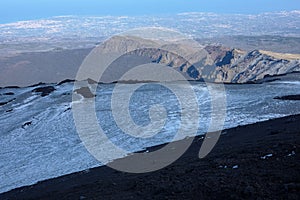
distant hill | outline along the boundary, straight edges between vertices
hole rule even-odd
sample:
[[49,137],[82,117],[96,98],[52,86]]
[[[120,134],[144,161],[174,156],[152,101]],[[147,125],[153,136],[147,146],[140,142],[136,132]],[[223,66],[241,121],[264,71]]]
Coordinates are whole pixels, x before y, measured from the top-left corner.
[[[300,54],[294,54],[280,53],[263,50],[259,50],[245,51],[240,49],[217,45],[209,45],[203,46],[200,55],[189,42],[177,40],[167,43],[156,40],[143,39],[138,37],[132,37],[114,36],[103,45],[100,45],[96,48],[101,48],[101,52],[107,53],[126,50],[128,52],[113,63],[107,71],[106,69],[105,76],[99,81],[104,82],[113,82],[119,80],[118,74],[124,73],[134,66],[149,63],[158,63],[166,65],[175,69],[180,72],[189,80],[204,80],[212,82],[225,83],[253,83],[266,81],[275,76],[300,72]],[[18,54],[7,57],[0,57],[0,86],[26,86],[41,82],[59,82],[65,79],[75,79],[79,67],[84,59],[90,52],[92,48],[82,49],[64,50],[64,49],[41,52],[30,52]],[[97,78],[91,77],[85,77],[97,80]],[[179,56],[173,52],[180,52]],[[135,80],[140,81],[138,76]]]
[[[190,80],[203,80],[220,83],[250,83],[261,82],[266,78],[298,72],[300,72],[300,54],[293,54],[277,53],[269,51],[259,50],[254,50],[249,52],[238,49],[234,49],[222,46],[204,46],[202,50],[195,49],[186,41],[173,41],[169,43],[165,43],[158,40],[147,40],[135,37],[122,37],[118,36],[111,39],[104,44],[98,47],[100,52],[110,53],[128,51],[123,57],[127,61],[120,59],[113,65],[105,77],[105,82],[112,82],[118,80],[118,77],[114,77],[114,71],[127,70],[131,67],[150,62],[163,64],[173,68],[180,72]],[[179,56],[173,52],[180,52]],[[133,59],[135,55],[140,59]],[[146,47],[151,46],[151,48]]]

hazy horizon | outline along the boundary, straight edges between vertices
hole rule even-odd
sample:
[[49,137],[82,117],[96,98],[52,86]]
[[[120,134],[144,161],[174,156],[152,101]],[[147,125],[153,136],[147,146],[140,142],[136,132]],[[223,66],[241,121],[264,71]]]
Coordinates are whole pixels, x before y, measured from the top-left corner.
[[285,11],[300,10],[300,5],[297,0],[282,1],[280,0],[255,0],[244,2],[245,1],[235,0],[226,1],[220,0],[203,1],[195,0],[190,0],[188,3],[180,0],[166,0],[162,1],[156,0],[146,0],[142,1],[132,0],[117,0],[105,1],[89,0],[85,1],[75,0],[66,0],[62,1],[56,0],[44,0],[38,2],[34,0],[23,1],[19,0],[13,0],[9,1],[0,1],[0,24],[9,23],[18,21],[31,20],[45,18],[49,18],[55,16],[75,15],[84,16],[103,16],[107,15],[116,16],[120,16],[124,15],[129,16],[152,15],[173,14],[187,12],[211,12],[221,14],[257,14],[267,12],[276,12]]

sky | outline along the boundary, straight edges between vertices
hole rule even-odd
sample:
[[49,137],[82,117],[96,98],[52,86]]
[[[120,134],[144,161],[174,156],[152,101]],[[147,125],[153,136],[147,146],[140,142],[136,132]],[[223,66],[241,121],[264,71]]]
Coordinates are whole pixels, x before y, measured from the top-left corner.
[[146,15],[150,15],[171,14],[185,12],[204,12],[227,13],[255,14],[265,12],[300,10],[300,0],[0,0],[0,23],[7,23],[16,21],[46,18],[54,16],[69,15],[86,15],[90,16],[95,15],[99,16],[108,15],[127,15],[131,16]]

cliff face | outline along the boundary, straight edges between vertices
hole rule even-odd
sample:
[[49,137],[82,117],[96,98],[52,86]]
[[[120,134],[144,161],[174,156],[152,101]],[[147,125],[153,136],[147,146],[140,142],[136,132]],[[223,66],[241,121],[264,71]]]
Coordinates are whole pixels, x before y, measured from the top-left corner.
[[300,72],[300,56],[298,55],[289,56],[288,54],[275,54],[271,52],[267,52],[255,50],[250,52],[244,53],[239,51],[233,50],[229,50],[221,62],[215,62],[216,67],[209,76],[208,78],[214,82],[237,83],[242,83],[262,81],[266,77],[271,76],[282,75],[294,72]]
[[135,37],[115,37],[108,41],[102,47],[101,52],[115,52],[126,51],[128,55],[133,55],[143,57],[149,59],[153,62],[163,64],[172,67],[181,72],[190,80],[199,80],[203,79],[207,81],[222,83],[236,83],[261,82],[267,77],[288,74],[294,72],[300,72],[300,54],[284,54],[265,51],[256,50],[248,52],[237,49],[232,49],[221,46],[206,46],[201,49],[197,48],[187,41],[173,41],[169,43],[161,43],[158,40],[154,41],[146,40]]

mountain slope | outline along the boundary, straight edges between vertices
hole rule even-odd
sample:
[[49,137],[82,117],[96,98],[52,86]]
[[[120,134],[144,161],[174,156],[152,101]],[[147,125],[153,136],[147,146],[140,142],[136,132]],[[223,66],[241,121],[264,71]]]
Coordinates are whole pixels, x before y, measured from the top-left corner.
[[263,80],[266,76],[272,76],[288,74],[294,72],[300,72],[300,56],[297,54],[282,54],[262,51],[256,50],[243,54],[238,53],[234,50],[229,51],[231,55],[229,63],[225,63],[219,66],[216,64],[217,66],[214,71],[210,74],[209,78],[215,82],[236,83],[241,83],[254,82]]
[[[145,62],[140,64],[151,62],[163,64],[173,68],[183,73],[190,80],[204,80],[212,82],[225,83],[245,83],[263,81],[265,77],[282,75],[296,72],[300,72],[300,54],[287,54],[256,50],[248,52],[237,49],[232,49],[221,46],[206,46],[200,49],[188,41],[182,40],[173,41],[169,43],[162,42],[158,40],[149,41],[138,37],[113,37],[102,45],[98,47],[100,52],[111,53],[116,52],[127,52],[125,56],[132,55],[144,58]],[[135,61],[129,60],[130,65],[136,66],[138,64],[131,64]],[[140,77],[136,77],[137,81]]]

